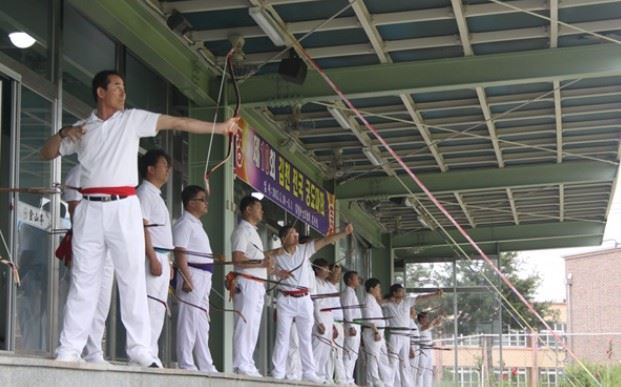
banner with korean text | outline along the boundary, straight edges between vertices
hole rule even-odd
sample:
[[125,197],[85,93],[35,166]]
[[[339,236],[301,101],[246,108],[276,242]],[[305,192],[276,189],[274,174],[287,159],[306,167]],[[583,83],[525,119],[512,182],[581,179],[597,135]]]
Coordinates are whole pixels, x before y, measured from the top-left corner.
[[243,129],[235,144],[235,172],[236,176],[263,194],[272,201],[324,235],[334,232],[335,228],[335,196],[316,184],[298,170],[286,159],[276,151],[273,147],[246,125],[243,125]]

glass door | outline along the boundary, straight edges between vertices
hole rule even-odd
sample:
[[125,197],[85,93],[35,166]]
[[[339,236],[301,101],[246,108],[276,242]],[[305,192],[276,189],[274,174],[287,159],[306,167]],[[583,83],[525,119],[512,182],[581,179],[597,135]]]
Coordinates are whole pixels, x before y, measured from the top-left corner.
[[[22,284],[16,291],[15,320],[14,332],[15,336],[15,350],[24,353],[49,353],[52,349],[50,333],[50,308],[54,294],[50,286],[53,270],[52,253],[52,199],[50,194],[26,193],[15,194],[14,209],[14,257],[19,267]],[[16,180],[15,184],[19,187],[51,187],[52,163],[40,159],[39,152],[40,148],[52,132],[54,118],[52,102],[24,87],[21,92],[17,151]]]
[[[11,157],[11,115],[10,102],[11,98],[10,86],[11,84],[9,80],[0,76],[0,187],[11,187],[10,171]],[[0,264],[0,350],[9,350],[11,347],[10,323],[11,297],[11,272],[9,266],[6,264]],[[5,241],[9,242],[10,217],[9,210],[9,193],[4,192],[0,192],[0,230],[1,236]],[[3,243],[0,242],[0,255],[3,259],[8,260],[8,253]]]

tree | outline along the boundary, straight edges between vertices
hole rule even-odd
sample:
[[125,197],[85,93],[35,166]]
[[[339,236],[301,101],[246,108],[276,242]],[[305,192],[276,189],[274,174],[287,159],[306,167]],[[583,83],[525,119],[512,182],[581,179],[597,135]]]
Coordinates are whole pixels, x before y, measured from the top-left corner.
[[[483,333],[494,333],[498,331],[498,312],[502,309],[502,329],[505,334],[509,329],[522,330],[531,327],[537,330],[543,328],[543,324],[527,308],[484,260],[461,260],[456,263],[457,277],[457,285],[462,291],[457,293],[458,307],[459,311],[457,317],[459,334],[468,335]],[[500,270],[523,296],[530,302],[538,313],[543,316],[549,316],[549,303],[534,302],[534,295],[541,280],[539,275],[524,276],[521,272],[523,262],[518,259],[516,252],[500,253],[499,260]],[[423,281],[430,281],[451,288],[453,284],[452,266],[439,271],[427,270],[418,271],[427,277]],[[452,321],[453,308],[453,297],[447,294],[442,301],[442,310]],[[499,296],[497,292],[489,283],[486,278],[490,280],[506,299],[501,307],[499,303]],[[451,320],[450,327],[445,327],[448,332],[453,332]]]

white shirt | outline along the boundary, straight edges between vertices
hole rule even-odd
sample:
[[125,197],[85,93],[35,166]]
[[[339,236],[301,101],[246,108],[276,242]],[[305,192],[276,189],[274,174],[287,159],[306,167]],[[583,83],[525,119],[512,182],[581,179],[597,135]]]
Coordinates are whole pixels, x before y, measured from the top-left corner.
[[[324,298],[319,298],[314,300],[314,313],[316,321],[327,321],[325,320],[333,315],[328,311],[321,311],[321,309],[327,308],[331,308],[333,305],[331,298],[326,297]],[[317,294],[319,295],[332,292],[328,282],[315,277],[315,288],[312,294]]]
[[373,318],[370,320],[365,320],[364,323],[367,324],[373,324],[379,328],[384,328],[386,325],[384,319],[375,319],[378,318],[383,318],[382,308],[380,306],[374,296],[367,292],[364,305],[366,307],[362,309],[363,317],[366,319]]
[[140,201],[143,219],[149,224],[159,225],[147,228],[150,235],[153,247],[174,248],[173,243],[172,232],[169,213],[166,205],[161,196],[161,190],[145,179],[137,190],[137,195]]
[[[348,286],[347,285],[341,294],[341,305],[344,307],[354,305],[359,305],[360,303],[354,289]],[[362,313],[360,308],[356,308],[352,309],[344,309],[343,312],[346,321],[353,321],[362,317]]]
[[416,302],[416,297],[405,297],[400,303],[396,303],[392,301],[383,304],[384,313],[386,317],[391,317],[388,321],[390,327],[409,327],[411,318],[410,313],[411,308],[415,306]]
[[[342,321],[344,317],[343,314],[343,309],[333,309],[332,313],[334,320],[337,320]],[[336,296],[338,297],[332,297],[328,299],[331,301],[331,307],[335,308],[339,308],[341,307],[340,296]],[[332,283],[327,281],[328,292],[330,293],[334,293],[339,292],[339,290],[336,285]]]
[[[180,247],[189,251],[193,251],[201,253],[212,253],[210,245],[209,239],[204,229],[201,221],[193,215],[186,211],[182,215],[173,227],[174,247]],[[195,255],[187,254],[188,263],[212,263],[214,259]]]
[[[78,188],[80,187],[80,183],[81,169],[79,163],[70,170],[65,180],[65,186],[68,186]],[[72,201],[78,201],[82,200],[82,194],[78,190],[73,188],[65,187],[62,194],[62,199],[67,202]]]
[[411,331],[410,332],[411,340],[413,340],[416,342],[418,342],[420,338],[420,334],[417,323],[413,320],[415,319],[410,319],[410,327]]
[[[233,252],[241,252],[245,254],[247,258],[252,260],[255,259],[260,260],[264,259],[264,250],[262,242],[255,226],[244,220],[241,220],[233,232],[231,237],[232,249]],[[261,278],[267,278],[267,268],[259,267],[261,268],[236,268],[236,271]]]
[[295,270],[289,278],[282,280],[281,285],[278,289],[285,291],[297,290],[295,288],[287,285],[301,286],[312,290],[313,283],[310,280],[313,271],[309,259],[315,252],[315,245],[314,241],[309,242],[309,243],[298,245],[294,253],[290,254],[286,252],[283,254],[275,256],[276,265],[277,269],[291,271],[299,266],[299,269]]
[[432,349],[428,347],[433,345],[432,333],[432,329],[426,329],[428,330],[424,330],[420,331],[419,342],[421,346],[424,346],[421,350],[421,355],[427,357],[431,358]]
[[118,111],[105,121],[101,120],[94,110],[86,120],[79,121],[73,126],[83,126],[86,132],[79,141],[75,142],[68,137],[62,140],[59,151],[64,156],[77,153],[81,168],[80,188],[129,186],[134,187],[138,185],[137,159],[139,147],[139,138],[144,137],[151,137],[157,135],[157,122],[160,115],[143,110],[133,109],[128,109],[123,111]]

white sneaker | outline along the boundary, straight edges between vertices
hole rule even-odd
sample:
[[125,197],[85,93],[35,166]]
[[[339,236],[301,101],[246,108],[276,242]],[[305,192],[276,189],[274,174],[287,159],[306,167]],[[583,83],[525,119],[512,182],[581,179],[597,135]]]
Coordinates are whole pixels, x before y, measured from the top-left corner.
[[84,361],[90,364],[106,365],[110,365],[112,364],[103,358],[98,358],[96,359],[84,359]]
[[83,363],[84,361],[78,354],[72,353],[67,353],[63,352],[61,353],[57,353],[56,357],[55,358],[56,361],[64,362],[68,362]]
[[314,374],[303,375],[303,381],[305,381],[316,384],[326,384],[325,380],[321,379],[321,378]]
[[247,370],[238,368],[233,371],[237,374],[255,377],[262,377],[262,375],[257,371],[259,370]]
[[150,368],[162,368],[158,363],[157,359],[155,358],[151,355],[147,353],[143,353],[145,354],[140,354],[138,355],[134,358],[129,360],[129,365],[134,366],[136,365],[141,367]]
[[104,358],[102,353],[98,353],[93,355],[88,355],[83,358],[84,361],[88,363],[95,364],[100,364],[100,365],[104,364],[109,365],[110,363],[104,359]]

